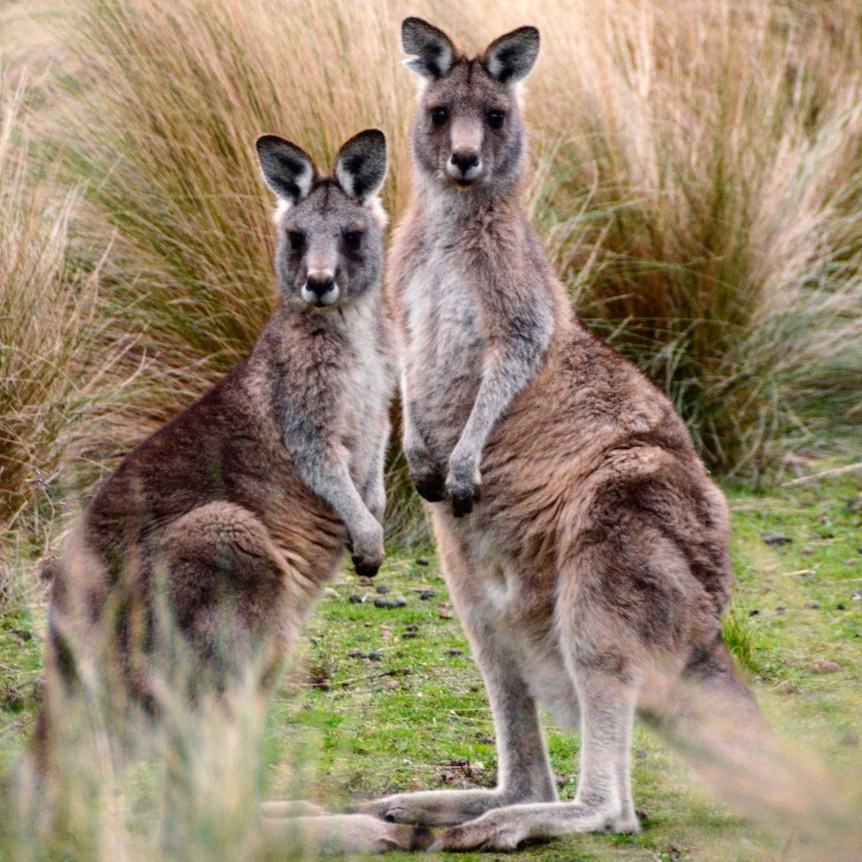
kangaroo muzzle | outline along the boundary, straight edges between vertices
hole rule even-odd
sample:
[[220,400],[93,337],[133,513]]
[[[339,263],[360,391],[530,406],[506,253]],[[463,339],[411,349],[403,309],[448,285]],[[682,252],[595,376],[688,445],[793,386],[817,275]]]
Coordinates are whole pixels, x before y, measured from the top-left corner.
[[332,305],[338,300],[340,292],[332,270],[309,271],[306,282],[302,289],[301,294],[304,301],[311,305],[319,307]]

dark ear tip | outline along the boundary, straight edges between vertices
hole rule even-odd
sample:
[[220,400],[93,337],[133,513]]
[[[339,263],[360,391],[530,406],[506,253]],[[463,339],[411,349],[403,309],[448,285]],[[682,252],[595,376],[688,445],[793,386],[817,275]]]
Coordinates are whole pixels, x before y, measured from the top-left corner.
[[420,18],[415,16],[409,16],[403,19],[401,27],[402,33],[412,30],[418,27],[426,27],[430,26],[427,22]]

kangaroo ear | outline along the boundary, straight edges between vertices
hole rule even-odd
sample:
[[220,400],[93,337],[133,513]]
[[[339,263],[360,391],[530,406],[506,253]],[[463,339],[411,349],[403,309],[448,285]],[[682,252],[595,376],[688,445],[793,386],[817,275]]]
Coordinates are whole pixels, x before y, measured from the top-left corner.
[[376,129],[370,129],[359,133],[347,141],[341,148],[336,157],[334,171],[335,179],[342,190],[349,196],[364,204],[378,191],[384,180],[387,168],[386,141],[384,134]]
[[402,22],[402,44],[404,52],[416,56],[404,62],[407,66],[429,80],[436,80],[448,74],[454,63],[457,52],[454,45],[444,32],[419,18],[409,17]]
[[263,175],[270,188],[280,199],[289,204],[295,204],[309,194],[317,174],[316,170],[310,158],[301,148],[286,140],[274,135],[263,135],[255,142]]
[[502,83],[513,84],[525,78],[533,68],[538,55],[540,43],[539,32],[535,27],[527,26],[517,29],[498,38],[489,45],[484,54],[483,64],[490,76]]

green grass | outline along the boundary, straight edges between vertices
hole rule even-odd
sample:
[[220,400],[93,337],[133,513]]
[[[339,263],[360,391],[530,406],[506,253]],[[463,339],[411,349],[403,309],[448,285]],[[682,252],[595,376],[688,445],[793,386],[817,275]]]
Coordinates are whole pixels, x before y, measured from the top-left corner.
[[[377,580],[361,583],[348,571],[327,591],[307,625],[302,642],[269,711],[264,746],[264,797],[301,797],[335,807],[390,791],[494,784],[496,763],[492,723],[482,683],[457,619],[452,615],[434,552],[425,549],[428,565],[417,563],[420,551],[391,553]],[[862,593],[862,469],[761,493],[732,488],[734,566],[739,579],[726,629],[769,721],[806,763],[824,763],[833,772],[836,788],[862,801],[862,600],[853,596]],[[634,746],[634,795],[645,825],[641,836],[573,836],[516,852],[511,859],[562,860],[713,860],[717,862],[834,858],[826,845],[807,846],[796,836],[764,831],[695,786],[669,749],[645,729],[637,727]],[[0,715],[0,765],[9,765],[31,730],[37,695],[44,619],[30,567],[20,560],[14,574],[17,590],[0,625],[0,666],[5,670]],[[546,722],[547,738],[561,798],[571,798],[576,788],[578,740]],[[151,785],[136,775],[137,832],[152,814]],[[784,544],[766,544],[769,534],[793,540]],[[402,598],[403,606],[380,608],[377,604]]]

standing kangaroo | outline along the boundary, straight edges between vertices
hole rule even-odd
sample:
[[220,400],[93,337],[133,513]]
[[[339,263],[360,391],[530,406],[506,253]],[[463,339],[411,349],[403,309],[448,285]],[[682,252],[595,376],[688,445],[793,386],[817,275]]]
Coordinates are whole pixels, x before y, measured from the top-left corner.
[[[376,197],[386,172],[385,137],[377,130],[366,130],[346,142],[337,155],[332,177],[320,175],[304,150],[274,135],[256,141],[264,178],[279,199],[275,265],[281,299],[251,352],[205,395],[133,450],[101,487],[70,536],[52,588],[46,667],[46,697],[31,750],[37,773],[50,776],[68,695],[80,687],[82,664],[95,662],[106,691],[121,691],[159,717],[158,684],[177,682],[171,668],[191,656],[191,666],[181,669],[179,683],[191,698],[203,687],[218,692],[258,661],[263,689],[271,688],[278,668],[294,644],[302,622],[349,546],[358,574],[374,575],[383,559],[384,455],[388,434],[388,407],[395,382],[394,359],[381,298],[383,212]],[[415,830],[364,816],[313,819],[315,832],[326,835],[325,849],[410,849]],[[277,822],[266,822],[262,831],[275,847],[281,833]],[[174,630],[184,647],[179,659],[166,639]],[[285,809],[277,804],[265,810],[277,814]]]
[[[573,314],[562,283],[555,277],[518,202],[525,151],[518,85],[532,69],[540,47],[538,30],[524,26],[493,41],[477,58],[466,58],[441,30],[417,18],[407,18],[401,32],[408,65],[422,77],[418,110],[412,130],[413,197],[393,239],[389,277],[403,349],[404,448],[413,480],[426,501],[449,588],[487,686],[496,732],[499,783],[495,789],[406,793],[363,804],[359,809],[394,821],[449,825],[430,849],[510,849],[525,841],[584,831],[636,832],[639,828],[630,787],[630,748],[635,712],[676,729],[686,724],[684,686],[706,692],[727,716],[758,723],[759,712],[736,673],[721,634],[720,617],[732,583],[727,510],[671,404],[633,365],[591,335]],[[581,731],[580,775],[574,800],[558,803],[536,704],[542,703],[561,725]]]

